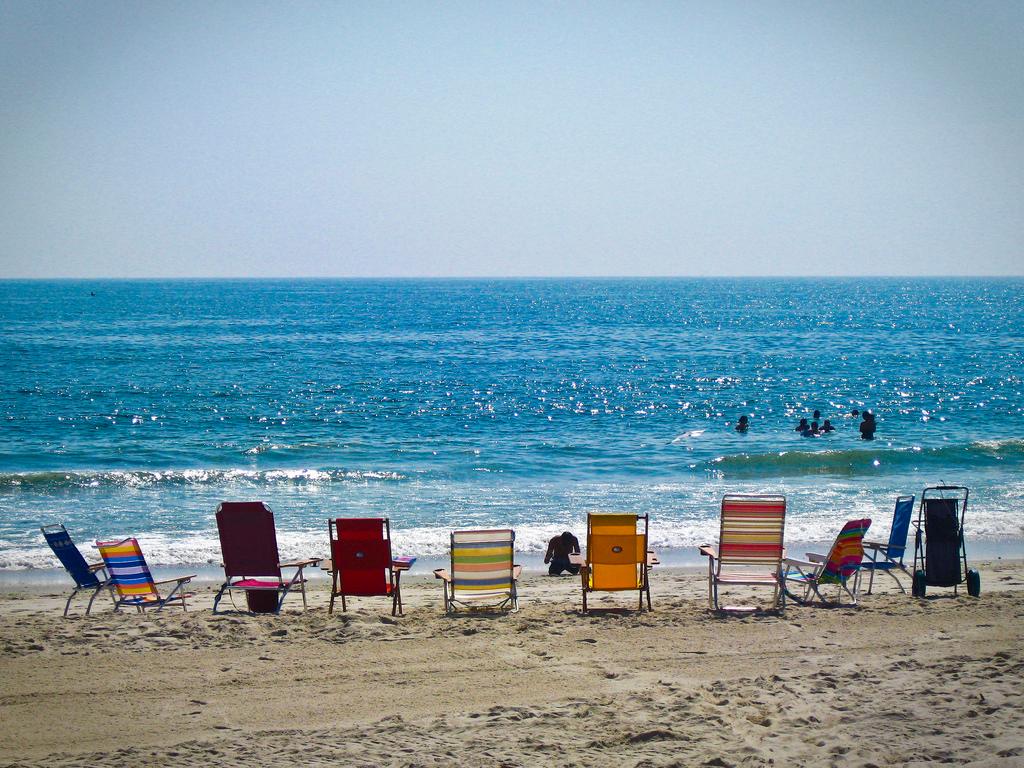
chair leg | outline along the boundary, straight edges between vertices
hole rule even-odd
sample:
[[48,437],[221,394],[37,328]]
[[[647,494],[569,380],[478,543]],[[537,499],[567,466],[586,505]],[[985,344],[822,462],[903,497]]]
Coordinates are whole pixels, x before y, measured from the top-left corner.
[[86,615],[89,615],[94,601],[98,594],[105,588],[101,586],[101,587],[96,588],[90,598],[89,602],[87,606]]
[[[906,594],[906,590],[899,578],[894,574],[895,568],[886,571],[894,580],[899,588],[902,594]],[[906,567],[899,563],[898,567],[910,578],[910,574]],[[870,595],[870,589],[869,592]]]
[[215,615],[217,612],[217,608],[219,603],[222,598],[224,593],[227,586],[227,581],[218,592],[214,599],[212,611]]
[[717,599],[717,591],[714,577],[713,558],[709,557],[708,562],[708,587],[709,609],[714,610],[716,607]]
[[[63,614],[63,617],[67,617],[72,599],[74,598],[78,591],[78,588],[75,588],[68,597]],[[91,599],[89,605],[91,608],[92,601]],[[95,598],[95,591],[93,596]],[[86,613],[88,614],[88,609]]]

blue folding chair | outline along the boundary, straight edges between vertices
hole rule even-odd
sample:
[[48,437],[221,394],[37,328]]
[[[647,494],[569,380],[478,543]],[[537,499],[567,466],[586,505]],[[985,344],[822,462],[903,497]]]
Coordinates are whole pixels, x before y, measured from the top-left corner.
[[897,496],[888,543],[864,541],[865,558],[861,566],[860,576],[866,571],[870,573],[866,594],[870,594],[873,582],[873,576],[876,571],[887,573],[895,580],[903,594],[906,590],[894,571],[901,571],[910,579],[912,574],[903,561],[915,499],[913,495]]
[[45,539],[53,552],[76,584],[67,600],[63,616],[67,616],[72,599],[81,591],[93,590],[87,607],[86,614],[90,612],[94,600],[101,590],[112,587],[103,562],[89,564],[74,544],[63,524],[53,524],[40,527]]

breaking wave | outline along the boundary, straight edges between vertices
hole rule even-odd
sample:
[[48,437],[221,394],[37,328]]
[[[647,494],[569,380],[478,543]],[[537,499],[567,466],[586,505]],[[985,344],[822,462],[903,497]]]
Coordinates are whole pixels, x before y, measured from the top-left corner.
[[24,488],[37,490],[54,489],[74,489],[104,487],[142,488],[163,487],[212,486],[224,483],[247,484],[255,486],[308,485],[353,482],[385,482],[406,480],[407,475],[393,471],[324,469],[284,469],[262,470],[230,469],[187,469],[183,470],[124,470],[82,471],[78,470],[0,473],[0,490]]
[[742,454],[720,456],[707,462],[706,468],[730,476],[770,474],[781,476],[815,474],[851,475],[920,468],[924,469],[1006,467],[1024,465],[1024,439],[974,441],[968,444],[923,448],[918,446],[896,447],[873,445],[851,449],[808,451],[781,451],[776,453]]

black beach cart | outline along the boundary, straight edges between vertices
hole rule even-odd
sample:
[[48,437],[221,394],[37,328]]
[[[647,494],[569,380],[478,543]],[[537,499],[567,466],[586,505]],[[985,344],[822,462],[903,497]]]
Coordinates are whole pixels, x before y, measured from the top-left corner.
[[953,587],[955,594],[960,584],[966,583],[968,594],[975,597],[980,596],[980,573],[968,567],[964,539],[964,517],[970,489],[960,486],[941,485],[927,488],[922,493],[917,519],[913,523],[916,528],[912,594],[916,597],[925,598],[927,587]]

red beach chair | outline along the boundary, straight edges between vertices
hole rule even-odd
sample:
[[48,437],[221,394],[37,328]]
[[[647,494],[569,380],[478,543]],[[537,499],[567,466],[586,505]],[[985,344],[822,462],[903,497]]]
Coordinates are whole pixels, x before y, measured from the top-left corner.
[[[223,502],[217,508],[216,517],[221,546],[226,579],[215,598],[213,608],[215,614],[220,600],[226,592],[240,590],[246,593],[249,610],[255,613],[268,612],[279,613],[286,597],[291,590],[297,586],[302,595],[304,610],[306,606],[304,568],[318,563],[320,559],[309,559],[287,563],[280,562],[273,513],[264,502]],[[294,574],[286,581],[282,576],[281,568],[295,568]]]
[[403,615],[400,587],[400,574],[408,568],[407,561],[397,562],[392,557],[389,519],[385,518],[343,518],[328,521],[331,552],[332,589],[329,610],[332,614],[336,596],[341,596],[342,611],[347,611],[346,597],[390,596],[392,600],[392,615]]

